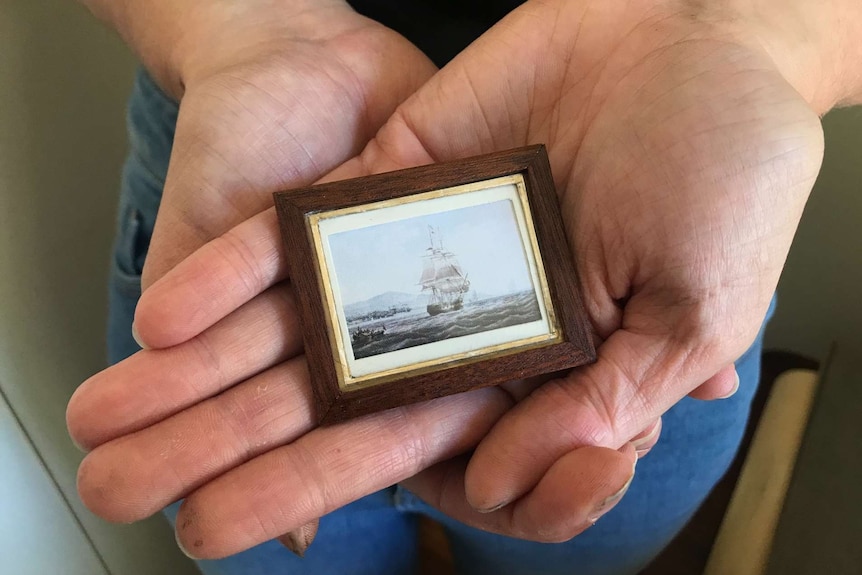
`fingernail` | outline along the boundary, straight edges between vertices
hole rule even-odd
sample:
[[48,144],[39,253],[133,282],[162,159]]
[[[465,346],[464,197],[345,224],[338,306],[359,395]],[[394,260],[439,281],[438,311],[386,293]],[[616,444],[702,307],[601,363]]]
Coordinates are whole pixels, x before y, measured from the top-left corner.
[[636,458],[632,468],[632,474],[623,486],[616,492],[603,500],[595,507],[593,511],[588,517],[588,522],[595,523],[615,505],[623,498],[630,486],[634,478],[634,477],[637,460]]
[[642,447],[652,442],[661,430],[661,419],[658,419],[651,429],[648,434],[643,437],[636,439],[631,442],[632,446],[634,447],[636,452],[640,452]]
[[[188,551],[180,539],[179,534],[176,530],[175,535],[176,543],[181,552],[186,556],[191,559],[196,561],[200,559]],[[203,544],[202,540],[198,540],[195,542],[196,546],[200,546]]]
[[288,549],[299,557],[302,558],[313,540],[316,534],[318,526],[318,521],[313,521],[278,538],[281,543]]
[[506,501],[492,507],[486,508],[476,508],[477,512],[485,514],[494,512],[506,506],[510,502]]
[[740,380],[738,372],[734,369],[735,381],[734,386],[730,392],[726,395],[719,398],[720,399],[727,399],[735,395],[739,388],[740,384]]
[[74,438],[70,436],[70,439],[75,448],[76,448],[81,452],[85,454],[89,452],[83,445],[79,444],[77,440]]
[[142,340],[138,333],[134,323],[133,322],[131,332],[132,330],[132,336],[134,340],[138,345],[140,347],[145,350],[149,348]]

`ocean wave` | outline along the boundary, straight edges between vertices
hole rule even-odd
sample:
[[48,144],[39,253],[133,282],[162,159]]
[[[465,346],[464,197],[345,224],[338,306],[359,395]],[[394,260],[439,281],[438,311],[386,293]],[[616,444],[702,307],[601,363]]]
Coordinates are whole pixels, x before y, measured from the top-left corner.
[[434,316],[420,315],[413,315],[389,321],[381,321],[365,323],[350,330],[351,336],[358,328],[385,329],[385,333],[362,345],[354,345],[354,358],[359,359],[439,341],[532,322],[542,318],[534,292],[522,292],[520,293],[497,297],[466,305],[463,309]]

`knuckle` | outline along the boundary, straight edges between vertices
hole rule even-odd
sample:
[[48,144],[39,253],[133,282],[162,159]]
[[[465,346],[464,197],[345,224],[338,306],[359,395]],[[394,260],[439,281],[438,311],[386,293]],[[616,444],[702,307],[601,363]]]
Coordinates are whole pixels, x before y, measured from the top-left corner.
[[[208,397],[214,391],[212,383],[225,380],[230,371],[226,365],[223,355],[218,348],[219,341],[215,338],[211,332],[206,332],[192,340],[185,346],[182,351],[189,354],[189,365],[204,366],[209,373],[209,377],[188,377],[181,378],[193,393],[195,397],[202,398]],[[169,374],[170,377],[177,377],[177,374]]]
[[430,448],[427,438],[418,427],[409,414],[409,408],[398,408],[392,413],[395,423],[392,427],[392,441],[388,443],[394,447],[389,451],[387,466],[393,477],[402,478],[412,475],[424,468],[430,456]]
[[256,384],[255,389],[259,391],[255,394],[243,394],[231,393],[223,394],[218,401],[212,403],[210,409],[214,428],[226,434],[224,446],[232,451],[229,456],[232,459],[245,460],[257,454],[273,440],[265,428],[273,416],[270,402],[268,397],[260,391],[263,384]]
[[228,268],[233,272],[233,276],[239,278],[245,289],[246,295],[250,297],[260,292],[265,284],[265,278],[253,250],[235,230],[229,230],[218,239],[210,244],[223,260]]
[[608,406],[599,395],[589,392],[586,386],[579,385],[568,379],[556,379],[546,383],[535,391],[532,396],[536,401],[555,407],[546,411],[549,423],[555,426],[559,433],[557,437],[567,450],[585,445],[608,445],[614,436],[613,427],[613,419],[608,412]]
[[413,436],[399,445],[394,454],[394,471],[400,476],[412,473],[421,469],[428,456],[428,447],[423,438],[417,436]]

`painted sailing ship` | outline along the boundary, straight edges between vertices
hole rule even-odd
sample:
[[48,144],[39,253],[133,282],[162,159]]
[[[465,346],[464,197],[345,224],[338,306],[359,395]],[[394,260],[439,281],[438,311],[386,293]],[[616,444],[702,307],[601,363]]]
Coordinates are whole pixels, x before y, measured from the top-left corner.
[[426,308],[429,315],[433,316],[446,312],[459,310],[463,307],[464,295],[469,291],[470,283],[467,276],[462,269],[455,254],[445,249],[440,236],[439,231],[429,226],[429,234],[430,246],[426,250],[423,258],[423,269],[419,283],[422,287],[422,292],[429,293],[430,297]]

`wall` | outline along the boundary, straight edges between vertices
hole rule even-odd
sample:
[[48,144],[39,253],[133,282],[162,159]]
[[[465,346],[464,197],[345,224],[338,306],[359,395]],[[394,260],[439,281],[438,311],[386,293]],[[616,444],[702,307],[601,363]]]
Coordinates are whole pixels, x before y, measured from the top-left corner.
[[826,147],[823,168],[807,206],[778,289],[779,304],[777,313],[767,332],[766,347],[792,350],[819,360],[823,358],[831,342],[835,341],[847,353],[862,353],[862,224],[862,107],[832,111],[823,121],[826,137]]
[[0,494],[0,545],[4,573],[19,575],[38,575],[60,573],[64,575],[108,575],[102,562],[57,488],[46,473],[38,456],[18,423],[4,397],[0,395]]
[[[116,575],[182,575],[196,572],[176,548],[170,528],[162,518],[132,526],[111,526],[92,516],[77,501],[75,486],[76,469],[81,456],[67,438],[64,420],[65,404],[78,383],[104,366],[105,285],[120,166],[125,149],[124,103],[131,81],[134,61],[118,40],[72,0],[3,0],[0,15],[0,386],[47,468],[80,520],[109,570]],[[17,522],[22,534],[34,527],[49,535],[35,508],[32,515],[22,514]],[[41,552],[49,556],[65,553],[62,543],[41,540]],[[0,558],[22,550],[14,539],[0,539]],[[2,473],[0,479],[7,488],[16,476]],[[5,466],[23,469],[30,463],[5,461]],[[12,453],[27,454],[29,446],[16,445]],[[34,570],[34,574],[73,572]],[[81,557],[66,557],[70,567]],[[38,569],[38,555],[30,568]],[[21,503],[29,494],[21,493]]]

